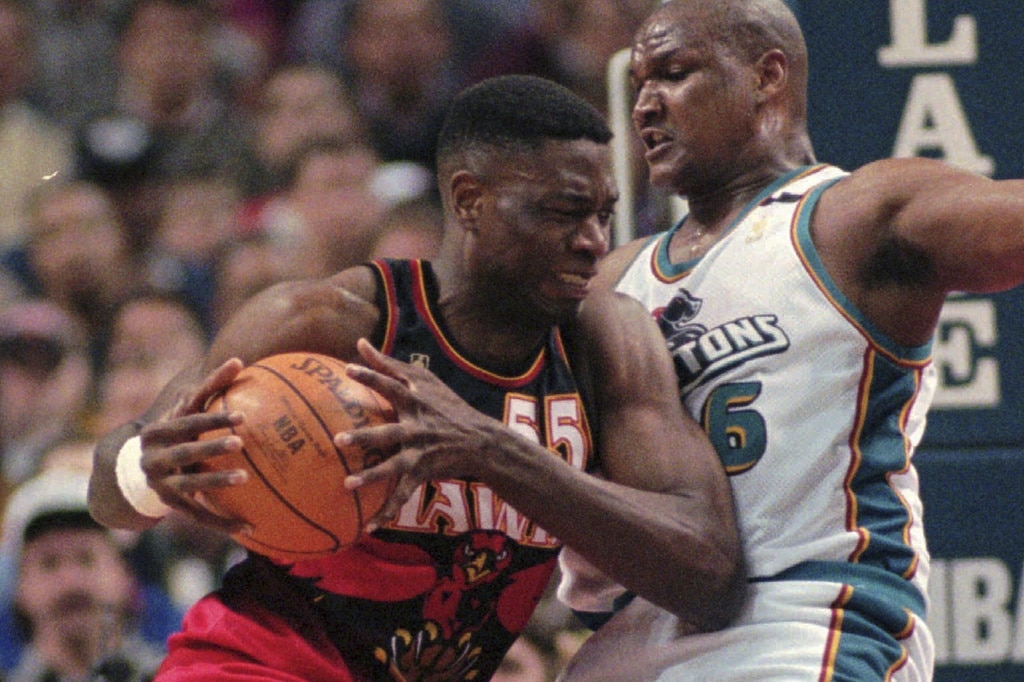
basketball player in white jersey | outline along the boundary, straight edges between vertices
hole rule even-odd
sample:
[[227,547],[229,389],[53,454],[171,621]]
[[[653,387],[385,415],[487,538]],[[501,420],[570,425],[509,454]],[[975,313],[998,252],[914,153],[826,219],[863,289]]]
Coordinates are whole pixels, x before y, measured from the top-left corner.
[[[936,381],[929,348],[946,295],[953,290],[992,293],[1024,282],[1024,181],[997,182],[927,159],[883,160],[850,173],[816,162],[806,127],[807,54],[798,23],[781,0],[673,0],[657,8],[636,34],[630,62],[634,125],[644,145],[652,183],[687,198],[690,214],[667,233],[626,245],[605,259],[603,282],[642,301],[658,321],[674,356],[682,401],[708,432],[730,476],[750,578],[747,609],[729,629],[694,635],[689,625],[637,598],[628,603],[586,642],[564,673],[563,680],[796,681],[930,680],[933,672],[933,643],[925,623],[928,562],[913,454]],[[585,565],[566,553],[561,596],[579,611],[609,611],[627,600],[615,589],[595,590]]]

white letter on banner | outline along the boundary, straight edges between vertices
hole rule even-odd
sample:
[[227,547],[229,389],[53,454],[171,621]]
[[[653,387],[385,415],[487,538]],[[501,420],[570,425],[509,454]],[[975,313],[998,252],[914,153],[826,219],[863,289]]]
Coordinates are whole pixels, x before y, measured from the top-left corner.
[[1009,609],[1011,582],[1009,571],[1003,562],[996,558],[973,558],[952,561],[952,602],[957,613],[953,619],[954,637],[954,660],[958,663],[988,663],[1001,662],[1007,659],[1011,645],[1012,619]]
[[950,649],[947,564],[946,560],[932,558],[928,580],[928,599],[927,622],[933,636],[935,651],[935,664],[940,665],[949,662]]
[[[977,348],[995,348],[998,340],[995,303],[990,299],[952,299],[944,305],[932,351],[932,357],[940,378],[932,405],[938,409],[971,408],[989,408],[998,406],[1001,401],[999,361],[991,357],[976,357]],[[947,378],[956,383],[946,383]]]
[[952,79],[947,73],[918,74],[913,80],[897,136],[893,156],[900,158],[920,156],[922,151],[937,150],[941,152],[942,158],[951,164],[970,171],[990,176],[996,171],[992,157],[981,154],[978,149]]
[[890,13],[892,44],[878,49],[878,61],[884,67],[908,67],[942,65],[969,65],[977,62],[977,34],[975,17],[968,15],[960,15],[955,18],[950,39],[946,43],[928,44],[927,32],[926,0],[890,0]]
[[[1022,582],[1018,582],[1018,597],[1015,611],[1017,618],[1012,655],[1013,662],[1018,663],[1024,663],[1024,587]],[[1024,581],[1024,571],[1023,569],[1020,578]]]

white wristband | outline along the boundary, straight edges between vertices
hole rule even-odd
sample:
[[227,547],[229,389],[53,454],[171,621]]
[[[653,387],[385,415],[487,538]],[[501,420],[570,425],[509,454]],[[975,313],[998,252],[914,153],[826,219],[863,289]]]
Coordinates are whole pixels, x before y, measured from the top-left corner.
[[140,514],[152,518],[161,518],[170,512],[171,508],[162,501],[154,490],[149,486],[144,472],[141,467],[142,448],[140,436],[136,435],[128,439],[122,446],[118,454],[115,467],[116,480],[122,494],[128,503]]

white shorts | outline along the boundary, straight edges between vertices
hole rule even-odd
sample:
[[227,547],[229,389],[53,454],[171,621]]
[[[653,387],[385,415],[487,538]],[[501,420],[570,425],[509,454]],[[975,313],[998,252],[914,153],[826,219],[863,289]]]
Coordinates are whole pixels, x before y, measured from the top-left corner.
[[894,635],[857,611],[821,605],[841,604],[843,585],[834,582],[785,580],[750,584],[748,604],[734,625],[720,632],[684,636],[677,618],[637,597],[584,643],[558,679],[562,682],[845,682],[927,682],[933,678],[934,647],[929,629],[921,618],[909,614],[909,627]]

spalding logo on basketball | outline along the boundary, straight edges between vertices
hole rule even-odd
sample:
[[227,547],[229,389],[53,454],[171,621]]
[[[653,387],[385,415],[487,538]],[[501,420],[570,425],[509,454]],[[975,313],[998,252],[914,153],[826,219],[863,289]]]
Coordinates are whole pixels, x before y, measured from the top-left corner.
[[[343,488],[344,477],[382,462],[390,453],[356,447],[337,448],[332,439],[337,433],[368,425],[392,422],[397,418],[390,404],[380,395],[346,376],[345,362],[324,355],[309,353],[286,353],[265,358],[243,369],[230,387],[209,403],[207,411],[240,411],[246,416],[244,422],[233,430],[243,441],[243,451],[206,460],[202,470],[248,469],[250,479],[243,484],[204,492],[204,501],[217,512],[246,521],[254,531],[250,534],[235,534],[235,539],[250,550],[285,562],[330,555],[357,541],[367,520],[379,510],[393,489],[393,482],[377,482],[352,491]],[[218,431],[204,437],[219,437],[226,432]]]

